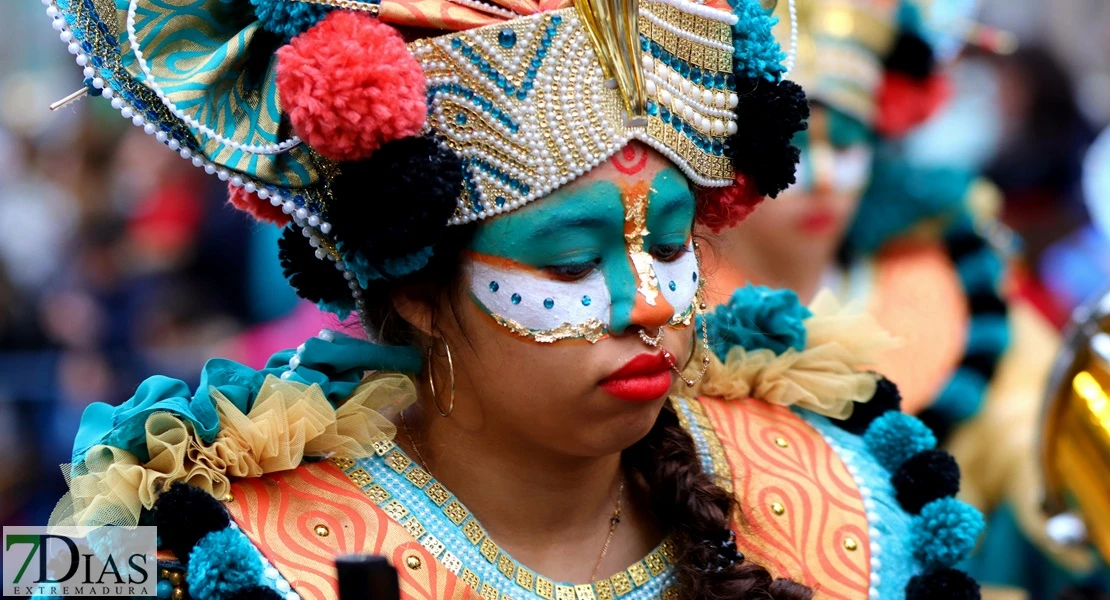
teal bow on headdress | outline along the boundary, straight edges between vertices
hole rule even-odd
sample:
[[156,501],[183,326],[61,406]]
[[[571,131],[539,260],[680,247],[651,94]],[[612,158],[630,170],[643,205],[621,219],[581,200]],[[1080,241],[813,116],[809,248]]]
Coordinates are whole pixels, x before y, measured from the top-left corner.
[[[166,110],[194,128],[193,141],[213,163],[280,187],[305,188],[320,179],[310,151],[293,135],[291,127],[283,121],[275,80],[276,49],[301,27],[308,28],[325,13],[322,7],[297,2],[298,11],[275,9],[273,0],[257,5],[248,0],[116,0],[117,17],[122,19],[120,55],[128,74],[164,98]],[[259,20],[259,14],[270,18],[265,23]]]

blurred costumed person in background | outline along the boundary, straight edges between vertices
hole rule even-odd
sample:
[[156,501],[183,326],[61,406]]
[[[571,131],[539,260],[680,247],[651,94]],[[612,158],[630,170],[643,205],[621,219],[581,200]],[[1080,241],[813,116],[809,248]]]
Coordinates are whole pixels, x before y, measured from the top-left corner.
[[[901,347],[883,354],[876,368],[901,384],[904,411],[918,415],[957,458],[965,474],[962,496],[988,514],[988,536],[975,563],[985,583],[1047,599],[1067,583],[1091,576],[1098,565],[1092,552],[1072,551],[1049,540],[1039,508],[1035,447],[1040,401],[1059,341],[1052,327],[1027,302],[1009,293],[1007,262],[1011,236],[997,223],[998,195],[966,167],[917,163],[906,150],[906,136],[942,105],[948,86],[939,68],[938,53],[951,56],[954,40],[929,24],[958,14],[956,3],[812,0],[798,3],[798,65],[793,75],[807,88],[812,113],[808,128],[795,139],[802,152],[795,185],[733,229],[708,224],[714,235],[705,259],[711,305],[761,292],[750,284],[790,288],[806,299],[829,287],[844,301],[864,308],[901,342]],[[1031,540],[1038,549],[1026,557],[1013,542],[1015,536]]]
[[286,276],[301,296],[339,314],[355,313],[368,339],[324,331],[257,370],[220,358],[207,363],[195,393],[175,379],[151,377],[122,405],[94,404],[84,413],[67,474],[72,485],[52,524],[157,524],[161,547],[160,593],[177,599],[335,598],[337,555],[383,554],[398,568],[403,598],[684,599],[979,598],[978,584],[954,566],[970,551],[983,523],[977,510],[956,499],[959,470],[921,422],[900,412],[897,387],[865,368],[892,340],[871,318],[843,313],[829,296],[806,308],[786,293],[754,303],[741,298],[711,323],[706,319],[694,222],[747,212],[739,205],[759,190],[783,190],[798,160],[790,140],[804,127],[807,105],[802,89],[784,78],[788,57],[771,34],[773,19],[757,2],[477,1],[399,0],[322,4],[260,0],[127,0],[115,8],[89,0],[55,0],[47,9],[85,71],[89,93],[100,94],[171,150],[229,183],[233,205],[285,228],[278,245]]

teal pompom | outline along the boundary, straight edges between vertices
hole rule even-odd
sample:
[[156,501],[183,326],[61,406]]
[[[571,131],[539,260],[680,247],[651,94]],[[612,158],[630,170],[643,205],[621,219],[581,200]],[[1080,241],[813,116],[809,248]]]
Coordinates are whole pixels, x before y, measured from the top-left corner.
[[1008,321],[1005,315],[989,314],[980,314],[973,317],[970,322],[967,347],[965,351],[965,355],[993,355],[998,356],[1002,354],[1010,344],[1010,331]]
[[713,312],[706,315],[709,337],[713,352],[723,360],[735,345],[750,351],[767,348],[779,355],[790,348],[800,351],[805,348],[806,338],[805,320],[812,316],[811,312],[801,304],[796,293],[790,290],[775,290],[750,284],[735,291],[727,305],[718,306]]
[[400,257],[390,258],[379,264],[370,262],[359,252],[348,252],[346,243],[341,242],[336,246],[344,258],[345,265],[355,274],[360,286],[364,289],[370,286],[371,282],[395,279],[411,274],[425,267],[433,256],[434,246],[427,246],[408,255]]
[[984,527],[983,517],[977,509],[961,501],[949,497],[935,500],[923,507],[919,515],[914,518],[912,544],[914,555],[926,568],[947,567],[955,565],[966,558],[974,547],[978,538]]
[[891,473],[895,473],[908,458],[922,451],[934,449],[936,445],[936,437],[918,418],[896,411],[888,411],[870,424],[863,436],[864,442],[878,462]]
[[738,22],[733,26],[734,64],[734,74],[738,77],[745,77],[753,79],[765,79],[772,82],[779,81],[786,68],[781,63],[787,58],[773,34],[772,29],[779,20],[764,10],[757,0],[728,0],[734,14],[738,17]]
[[245,536],[235,529],[230,527],[206,534],[196,545],[190,553],[186,578],[190,595],[198,600],[221,600],[242,589],[257,584],[263,573],[263,568],[256,551]]
[[1002,257],[992,249],[988,247],[970,255],[962,257],[957,263],[957,269],[962,282],[965,289],[992,289],[996,282],[1001,278],[1006,266]]
[[329,9],[320,5],[307,2],[295,2],[287,0],[249,0],[254,7],[255,14],[264,29],[289,40],[310,28],[325,17]]
[[961,422],[975,415],[980,411],[988,384],[987,380],[978,372],[968,367],[960,367],[954,372],[933,404],[931,408],[951,421],[956,422]]

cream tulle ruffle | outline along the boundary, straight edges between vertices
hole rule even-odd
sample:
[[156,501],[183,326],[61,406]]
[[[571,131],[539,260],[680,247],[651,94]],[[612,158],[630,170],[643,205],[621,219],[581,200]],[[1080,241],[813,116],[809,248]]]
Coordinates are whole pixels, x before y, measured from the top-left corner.
[[847,419],[851,414],[855,403],[869,401],[876,389],[877,377],[864,369],[875,364],[879,354],[896,346],[897,341],[868,314],[851,306],[842,307],[831,292],[823,289],[808,307],[813,316],[805,321],[807,335],[805,347],[801,352],[791,348],[781,354],[765,349],[748,352],[738,346],[732,348],[723,362],[714,356],[705,376],[695,389],[696,394],[726,398],[755,398],[782,406],[798,406],[835,419]]
[[50,517],[49,526],[137,525],[141,510],[152,508],[159,492],[178,480],[201,488],[221,499],[229,493],[231,480],[297,468],[305,457],[326,457],[336,453],[359,458],[373,453],[373,444],[395,438],[396,428],[389,419],[415,401],[414,383],[406,375],[393,373],[368,376],[337,409],[333,408],[320,387],[267,377],[247,415],[214,389],[209,390],[220,417],[220,430],[212,444],[205,444],[193,433],[192,426],[169,412],[152,413],[145,423],[146,439],[150,460],[142,464],[131,452],[105,445],[93,446],[83,462],[62,467],[71,491],[60,501]]

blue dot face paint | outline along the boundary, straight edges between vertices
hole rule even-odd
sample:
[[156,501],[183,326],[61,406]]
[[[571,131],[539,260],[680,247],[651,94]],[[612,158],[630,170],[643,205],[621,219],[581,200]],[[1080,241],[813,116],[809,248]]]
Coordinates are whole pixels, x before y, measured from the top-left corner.
[[631,326],[687,325],[691,321],[699,281],[698,264],[690,241],[695,203],[689,184],[677,169],[663,162],[654,169],[615,173],[612,179],[595,177],[561,189],[544,200],[480,224],[468,252],[466,265],[471,300],[497,324],[516,335],[542,344],[571,339],[595,342],[612,333],[620,333]]

